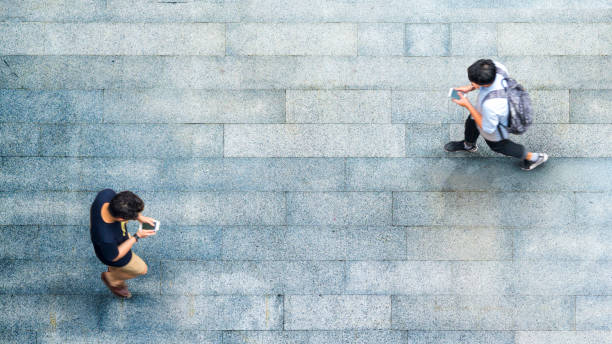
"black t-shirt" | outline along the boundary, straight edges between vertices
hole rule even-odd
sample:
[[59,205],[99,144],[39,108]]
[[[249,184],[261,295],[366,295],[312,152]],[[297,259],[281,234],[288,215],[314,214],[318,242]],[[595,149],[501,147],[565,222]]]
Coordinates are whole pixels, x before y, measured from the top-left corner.
[[110,189],[105,189],[98,193],[91,207],[90,214],[90,234],[96,255],[104,264],[118,267],[125,266],[131,260],[132,254],[131,250],[123,257],[117,261],[111,261],[116,258],[119,253],[118,246],[125,241],[129,239],[129,235],[126,228],[125,223],[117,222],[111,224],[104,222],[101,216],[101,209],[104,203],[109,203],[116,193]]

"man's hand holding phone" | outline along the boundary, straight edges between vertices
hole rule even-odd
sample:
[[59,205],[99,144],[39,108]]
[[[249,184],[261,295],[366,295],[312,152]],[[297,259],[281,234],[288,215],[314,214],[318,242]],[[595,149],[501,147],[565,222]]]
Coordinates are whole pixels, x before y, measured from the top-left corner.
[[136,235],[140,238],[144,238],[150,236],[155,235],[159,229],[160,223],[153,218],[147,217],[140,215],[137,219],[140,223],[139,228]]

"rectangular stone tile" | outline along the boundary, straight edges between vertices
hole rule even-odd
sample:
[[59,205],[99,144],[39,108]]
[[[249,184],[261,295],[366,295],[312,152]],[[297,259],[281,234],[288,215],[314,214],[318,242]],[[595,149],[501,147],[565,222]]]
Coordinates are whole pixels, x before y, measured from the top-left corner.
[[610,53],[610,46],[612,35],[612,25],[606,23],[546,24],[524,23],[505,23],[499,25],[499,55],[602,55]]
[[0,122],[0,156],[37,156],[40,133],[40,131],[37,126],[30,124],[7,123],[2,125]]
[[452,38],[450,51],[451,55],[486,56],[497,56],[497,24],[493,23],[452,23],[450,29]]
[[450,53],[451,40],[450,25],[446,24],[407,24],[405,34],[405,55],[410,56],[448,56]]
[[390,329],[391,301],[389,296],[357,295],[290,295],[285,298],[284,328],[290,330],[330,330],[353,329]]
[[576,330],[605,330],[610,331],[612,326],[612,296],[578,296],[576,302]]
[[102,91],[70,91],[66,90],[58,91],[46,91],[12,90],[0,90],[0,122],[54,123],[98,123],[102,121]]
[[[106,270],[107,266],[97,260],[93,254],[94,249],[90,248],[90,259],[67,260],[66,257],[42,260],[5,260],[0,262],[0,275],[2,282],[0,282],[0,294],[42,294],[65,295],[83,295],[100,294],[112,296],[100,279],[100,273]],[[160,274],[159,263],[148,262],[148,270],[147,274],[130,283],[130,290],[134,295],[153,294],[160,295]],[[67,268],[78,261],[78,269]],[[148,261],[145,255],[140,256]]]
[[181,158],[175,159],[171,157],[168,161],[155,158],[125,157],[112,156],[99,158],[93,157],[85,157],[75,158],[78,162],[79,183],[74,187],[77,189],[98,191],[107,188],[111,188],[117,191],[126,190],[146,191],[153,190],[168,190],[172,188],[167,177],[166,171],[176,161],[182,160]]
[[[153,261],[168,260],[213,260],[220,259],[221,255],[221,227],[215,226],[189,226],[165,225],[164,225],[155,236],[139,242],[135,249],[142,259]],[[151,214],[153,217],[157,214]]]
[[506,296],[393,296],[392,300],[393,316],[392,329],[425,330],[567,330],[572,328],[574,316],[573,312],[574,306],[573,297]]
[[89,220],[88,216],[91,203],[95,197],[95,193],[57,192],[0,192],[0,204],[4,204],[0,209],[0,225],[89,225]]
[[[398,192],[393,194],[393,225],[422,226],[490,226],[513,227],[525,226],[538,227],[550,227],[568,224],[573,221],[574,203],[574,195],[567,193],[509,193],[455,192],[435,193],[413,192]],[[487,211],[483,213],[482,208],[486,207]]]
[[514,333],[509,331],[407,331],[408,343],[421,344],[450,344],[459,343],[482,344],[515,344],[514,339]]
[[0,294],[0,310],[3,315],[0,319],[0,327],[1,331],[10,330],[17,330],[58,331],[82,328],[96,328],[100,317],[99,314],[102,310],[101,301],[102,296],[85,295],[12,295]]
[[132,329],[124,331],[104,331],[88,329],[75,329],[77,330],[57,331],[47,331],[39,333],[38,339],[37,343],[48,344],[59,344],[63,343],[82,344],[88,344],[93,343],[98,344],[111,343],[126,344],[131,343],[144,344],[153,341],[163,341],[164,343],[177,344],[189,343],[198,344],[222,344],[222,331],[216,331],[197,330],[187,331],[162,331],[147,329]]
[[[114,125],[82,126],[78,136],[79,145],[77,154],[81,156],[136,157],[199,157],[222,156],[223,130],[222,125],[130,125]],[[105,151],[99,148],[105,146]]]
[[285,225],[285,198],[282,193],[260,192],[157,192],[140,194],[146,205],[148,214],[160,220],[165,225],[195,225],[199,226],[210,225]]
[[[583,20],[605,21],[610,15],[609,7],[607,3],[596,0],[578,3],[573,2],[569,5],[562,0],[535,3],[531,2],[512,4],[506,1],[490,2],[466,2],[458,0],[446,1],[384,1],[380,0],[372,1],[339,1],[327,2],[317,1],[315,6],[311,3],[297,3],[286,0],[257,0],[246,2],[244,10],[244,18],[251,21],[342,21],[365,22],[515,22],[560,22],[569,22]],[[325,6],[325,10],[321,10],[321,6]],[[571,6],[571,10],[566,9]]]
[[570,123],[570,107],[574,101],[570,101],[570,91],[566,90],[528,90],[534,111],[534,123]]
[[210,330],[278,330],[282,329],[283,305],[283,296],[150,296],[142,296],[133,299],[128,303],[122,303],[110,298],[101,316],[99,328],[106,330],[128,330],[132,325],[122,319],[146,319],[157,331],[170,331],[199,330],[203,328]]
[[2,0],[0,3],[8,10],[0,13],[2,20],[10,19],[20,21],[61,21],[65,20],[82,21],[91,21],[104,19],[104,11],[106,3],[104,0],[72,0],[48,3],[43,0],[27,0],[16,2],[8,0]]
[[550,260],[554,261],[563,260],[612,260],[612,232],[606,228],[575,226],[568,227],[541,229],[518,230],[513,231],[514,253],[514,259],[525,260]]
[[[91,259],[96,260],[90,236],[90,226],[55,226],[43,225],[38,228],[38,234],[35,240],[30,243],[36,244],[37,259],[44,261],[63,260],[69,260],[78,261]],[[89,211],[86,215],[82,215],[86,218],[89,218]],[[23,257],[27,259],[32,257]],[[138,252],[139,248],[135,247]]]
[[227,33],[227,55],[357,55],[357,25],[346,23],[301,23],[297,24],[277,23],[231,23],[226,25]]
[[0,24],[0,54],[7,55],[225,55],[225,29],[223,24],[197,23],[176,24],[172,23],[163,24],[149,23],[134,24],[125,23],[13,23],[9,24]]
[[346,292],[354,294],[381,294],[390,295],[433,294],[446,294],[450,292],[452,280],[452,273],[450,264],[446,262],[377,262],[369,261],[367,262],[355,262],[347,263]]
[[585,226],[605,226],[612,223],[612,215],[609,210],[612,203],[612,194],[608,192],[609,193],[576,193],[576,222],[580,225]]
[[220,23],[240,21],[242,1],[208,0],[159,1],[154,2],[147,0],[107,0],[106,10],[108,21],[115,22],[190,22],[218,22]]
[[114,123],[283,123],[285,119],[285,93],[281,91],[254,90],[224,91],[181,89],[143,89],[139,90],[104,90],[104,121]]
[[609,112],[612,107],[612,90],[571,90],[569,95],[570,99],[570,118],[572,123],[604,123],[608,124],[612,123],[612,114]]
[[483,159],[460,157],[456,158],[391,158],[347,159],[347,190],[356,191],[511,191],[612,191],[612,180],[607,177],[612,166],[612,160],[605,158],[552,158],[537,173],[527,174],[522,171],[507,158],[489,158]]
[[512,231],[490,228],[413,228],[407,228],[407,259],[412,260],[508,260],[512,259],[513,241]]
[[364,56],[381,56],[404,55],[404,42],[405,26],[400,23],[360,23],[358,27],[358,54]]
[[405,129],[406,133],[405,144],[406,142],[406,156],[411,157],[441,157],[449,154],[444,151],[443,147],[449,140],[449,129],[448,125],[442,124],[407,124]]
[[290,225],[386,225],[391,223],[391,195],[388,193],[359,193],[352,192],[348,193],[287,193],[287,223]]
[[326,227],[290,226],[288,227],[229,227],[223,229],[223,245],[222,254],[224,260],[344,260],[377,259],[381,260],[392,259],[405,259],[406,238],[404,229],[396,227]]
[[81,180],[79,175],[80,165],[79,159],[71,158],[8,157],[0,158],[0,189],[4,191],[43,190],[54,190],[63,191],[79,189]]
[[[67,124],[52,124],[50,125],[40,125],[40,130],[38,148],[38,156],[56,156],[60,157],[69,156],[78,156],[80,148],[83,144],[83,135],[84,128],[83,126]],[[93,138],[87,138],[91,140],[100,136],[99,128],[98,126],[98,131],[88,133],[96,135]],[[101,147],[95,147],[98,149]]]
[[391,103],[390,91],[376,90],[321,91],[301,90],[287,90],[287,123],[390,123]]
[[346,289],[348,293],[369,294],[414,295],[450,294],[471,295],[505,295],[512,292],[511,280],[513,271],[511,264],[504,262],[456,262],[442,261],[438,262],[426,261],[410,261],[406,262],[361,262],[347,263],[347,276]]
[[314,330],[293,331],[228,331],[223,333],[223,343],[228,344],[288,344],[297,343],[320,344],[330,343],[347,344],[360,344],[377,343],[400,344],[406,343],[406,332],[402,331],[378,330],[322,330],[320,331]]
[[609,295],[612,291],[612,262],[608,261],[572,261],[566,262],[560,261],[556,262],[542,261],[517,261],[515,264],[515,284],[516,292],[520,294],[553,295]]
[[[39,251],[38,246],[29,244],[36,242],[39,235],[39,231],[38,226],[0,226],[0,260],[11,259],[34,259],[38,257]],[[27,245],[23,243],[28,243]]]
[[463,120],[449,110],[449,100],[447,91],[392,91],[392,123],[427,124],[450,123],[459,123]]
[[38,342],[37,341],[37,333],[33,331],[23,330],[4,330],[0,332],[0,340],[2,343],[9,344],[34,343]]
[[[0,66],[0,81],[5,88],[22,88],[38,90],[76,89],[80,90],[134,88],[244,89],[318,89],[349,88],[421,90],[428,89],[448,90],[452,85],[461,85],[467,82],[466,68],[475,61],[473,57],[406,57],[394,56],[380,57],[358,56],[263,56],[256,57],[168,56],[2,56]],[[612,59],[608,56],[511,56],[500,60],[510,69],[510,74],[529,89],[612,89],[612,79],[606,76],[610,68]]]
[[161,284],[162,294],[197,295],[255,295],[278,294],[312,294],[317,293],[336,294],[342,292],[344,285],[344,263],[339,261],[324,261],[320,262],[306,261],[287,262],[283,261],[253,262],[197,262],[163,261],[162,266],[163,279]]
[[405,155],[404,138],[404,127],[400,125],[341,124],[332,124],[324,125],[320,124],[256,125],[239,125],[229,124],[224,126],[224,156],[229,157],[340,157],[353,156],[358,157],[371,156],[399,157]]
[[[169,161],[163,165],[167,181],[164,185],[168,188],[178,190],[217,190],[272,191],[341,191],[344,187],[344,159],[318,158],[212,158],[208,159],[185,159]],[[159,187],[153,183],[152,188]]]
[[515,333],[516,339],[516,344],[593,344],[604,343],[612,341],[612,331],[519,331]]

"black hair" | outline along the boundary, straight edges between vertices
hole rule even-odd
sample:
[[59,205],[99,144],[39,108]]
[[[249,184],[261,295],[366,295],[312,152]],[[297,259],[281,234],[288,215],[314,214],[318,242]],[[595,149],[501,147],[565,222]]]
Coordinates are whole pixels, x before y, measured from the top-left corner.
[[496,67],[493,61],[489,59],[480,59],[474,63],[467,69],[468,73],[468,77],[470,81],[475,83],[479,85],[488,85],[493,83],[495,79],[496,75]]
[[144,211],[144,202],[138,196],[133,193],[129,191],[123,191],[116,194],[110,201],[108,210],[113,217],[117,218],[121,218],[127,220],[133,220],[137,218],[140,212]]

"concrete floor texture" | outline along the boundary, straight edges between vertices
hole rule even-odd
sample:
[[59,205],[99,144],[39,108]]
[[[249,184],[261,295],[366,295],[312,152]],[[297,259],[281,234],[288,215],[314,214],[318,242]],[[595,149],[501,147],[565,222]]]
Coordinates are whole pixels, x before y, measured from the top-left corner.
[[[0,1],[0,343],[400,344],[612,344],[612,2],[604,0],[470,0],[57,0]],[[466,68],[480,57],[498,60],[532,93],[536,121],[525,135],[513,137],[533,151],[548,152],[551,160],[531,172],[520,171],[518,161],[492,153],[482,140],[475,155],[444,153],[444,142],[462,139],[466,111],[447,100],[448,87],[468,84]],[[106,267],[95,258],[89,235],[89,208],[97,192],[106,188],[135,191],[146,202],[145,214],[163,222],[158,236],[139,241],[133,250],[148,262],[149,274],[129,282],[132,299],[115,298],[99,279]]]

